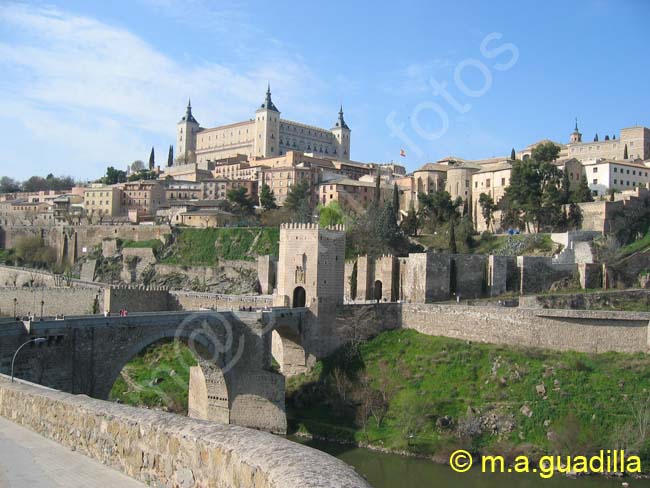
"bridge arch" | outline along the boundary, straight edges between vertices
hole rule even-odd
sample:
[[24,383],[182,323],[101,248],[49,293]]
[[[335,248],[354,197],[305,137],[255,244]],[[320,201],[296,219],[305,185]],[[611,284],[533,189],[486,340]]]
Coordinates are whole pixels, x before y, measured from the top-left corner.
[[272,342],[272,353],[273,357],[280,367],[280,372],[286,377],[292,376],[303,373],[307,371],[307,355],[302,344],[302,339],[299,332],[289,327],[277,327],[272,332],[271,340]]
[[[189,366],[190,377],[188,387],[188,409],[187,413],[189,417],[215,421],[226,424],[230,423],[230,388],[226,376],[223,371],[221,361],[214,362],[214,346],[205,335],[184,331],[180,333],[175,329],[157,332],[138,341],[113,361],[105,380],[96,385],[96,397],[107,399],[114,384],[117,380],[125,366],[137,356],[153,346],[169,342],[182,343],[188,346],[198,365]],[[176,375],[173,381],[184,381]],[[167,394],[161,389],[159,394],[163,397]]]

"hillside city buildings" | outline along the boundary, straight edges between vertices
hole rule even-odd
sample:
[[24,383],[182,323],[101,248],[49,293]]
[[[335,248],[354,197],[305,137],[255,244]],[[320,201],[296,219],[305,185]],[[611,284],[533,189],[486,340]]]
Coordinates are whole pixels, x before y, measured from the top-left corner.
[[[335,202],[352,212],[359,213],[373,201],[378,177],[381,201],[391,200],[395,187],[399,193],[399,214],[404,217],[411,208],[418,209],[418,195],[444,190],[465,203],[478,231],[487,230],[478,201],[482,193],[488,194],[496,204],[502,199],[509,184],[513,163],[511,156],[474,160],[453,156],[424,164],[408,175],[404,166],[393,163],[366,163],[351,160],[351,132],[341,107],[332,128],[326,129],[282,118],[268,87],[263,102],[250,120],[211,128],[202,127],[193,115],[189,101],[185,114],[177,124],[176,159],[165,165],[151,168],[156,179],[132,181],[109,186],[96,183],[62,192],[17,193],[0,195],[0,224],[9,225],[15,221],[53,225],[89,221],[100,221],[105,223],[162,221],[174,224],[204,227],[234,224],[237,220],[223,208],[229,190],[244,187],[248,196],[257,204],[262,186],[267,185],[275,196],[277,205],[282,206],[292,186],[306,180],[312,190],[313,203],[323,205]],[[650,128],[636,126],[622,129],[619,135],[594,136],[593,141],[584,141],[576,123],[567,143],[554,142],[561,150],[555,165],[567,173],[572,185],[578,185],[584,176],[595,198],[603,198],[614,190],[619,200],[650,187]],[[516,159],[527,160],[538,145],[549,141],[544,139],[515,152]]]

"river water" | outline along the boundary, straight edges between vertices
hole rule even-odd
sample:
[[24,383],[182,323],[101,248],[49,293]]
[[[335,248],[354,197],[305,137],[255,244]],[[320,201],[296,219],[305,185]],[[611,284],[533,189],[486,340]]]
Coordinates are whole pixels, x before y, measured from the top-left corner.
[[455,473],[447,466],[436,464],[430,461],[377,452],[366,449],[346,446],[318,441],[312,441],[291,437],[293,441],[299,442],[328,453],[355,467],[357,471],[364,475],[374,488],[444,488],[448,487],[471,488],[621,488],[624,481],[628,483],[630,488],[650,488],[650,480],[619,479],[615,478],[609,479],[599,476],[592,476],[570,479],[560,473],[549,479],[540,478],[538,474],[497,474],[487,475],[475,470],[462,474]]

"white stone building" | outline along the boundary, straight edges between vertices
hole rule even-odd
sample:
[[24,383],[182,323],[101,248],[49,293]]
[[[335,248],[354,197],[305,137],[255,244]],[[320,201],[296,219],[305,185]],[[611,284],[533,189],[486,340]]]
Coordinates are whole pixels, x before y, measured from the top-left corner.
[[177,153],[186,162],[196,162],[202,167],[210,162],[245,154],[249,159],[266,158],[285,155],[289,151],[299,151],[313,154],[317,157],[346,161],[350,159],[350,130],[344,119],[342,107],[339,112],[337,121],[331,129],[325,129],[280,118],[280,112],[272,101],[269,87],[264,101],[250,120],[211,128],[202,128],[192,114],[189,101],[186,113],[177,125]]

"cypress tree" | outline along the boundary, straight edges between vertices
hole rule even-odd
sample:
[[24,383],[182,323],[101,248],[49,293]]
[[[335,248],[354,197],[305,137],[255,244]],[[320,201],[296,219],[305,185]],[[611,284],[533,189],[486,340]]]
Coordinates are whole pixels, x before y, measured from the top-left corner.
[[598,134],[596,133],[594,138],[594,142],[598,142],[599,140]]
[[394,183],[393,194],[393,210],[395,217],[396,224],[399,220],[399,191],[397,183]]
[[514,161],[516,159],[516,155],[515,150],[516,149],[512,148],[510,157],[511,158],[509,159]]
[[380,170],[378,165],[377,169],[376,180],[374,196],[374,204],[378,209],[380,202],[380,184],[381,180],[380,175]]
[[152,146],[151,152],[149,158],[149,169],[150,171],[154,169],[155,165],[155,158],[154,151],[154,147]]
[[170,167],[173,165],[173,145],[170,145],[169,148],[168,157],[167,166]]
[[625,144],[624,149],[623,159],[626,160],[628,159],[628,149],[627,144]]
[[455,225],[453,217],[450,221],[450,228],[449,232],[450,236],[449,239],[450,253],[453,254],[457,254],[456,238],[455,233]]

